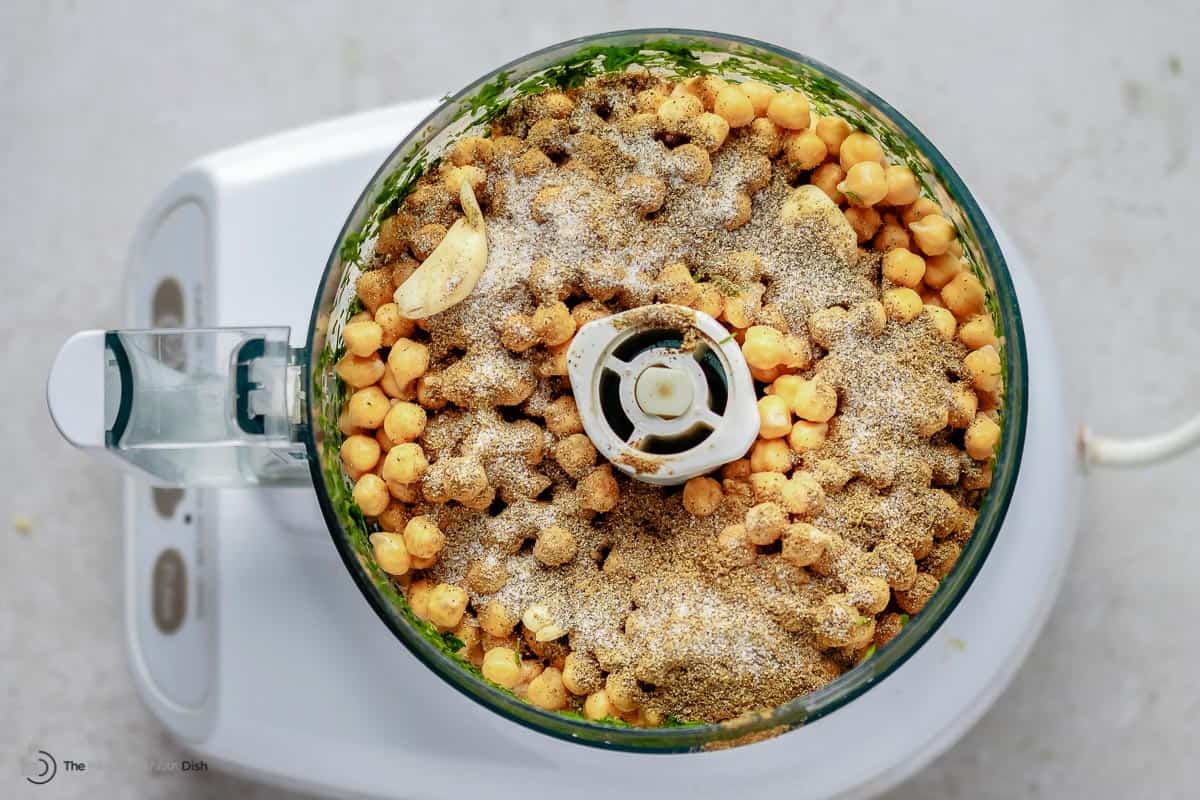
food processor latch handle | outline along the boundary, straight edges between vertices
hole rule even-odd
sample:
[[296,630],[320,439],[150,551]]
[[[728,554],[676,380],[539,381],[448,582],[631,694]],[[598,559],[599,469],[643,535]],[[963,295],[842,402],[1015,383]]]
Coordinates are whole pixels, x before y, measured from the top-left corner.
[[308,485],[310,481],[303,440],[305,351],[290,347],[287,327],[84,331],[73,335],[62,347],[52,367],[46,390],[50,413],[62,436],[76,446],[107,458],[161,486],[228,487]]

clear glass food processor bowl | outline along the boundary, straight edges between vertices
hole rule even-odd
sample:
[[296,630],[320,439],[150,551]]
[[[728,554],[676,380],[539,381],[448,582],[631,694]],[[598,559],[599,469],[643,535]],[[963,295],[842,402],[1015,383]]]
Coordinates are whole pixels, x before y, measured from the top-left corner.
[[[945,158],[913,124],[885,101],[846,76],[803,55],[773,45],[731,35],[675,29],[650,29],[600,34],[567,41],[524,56],[489,73],[449,98],[397,146],[359,198],[327,263],[310,322],[306,443],[313,480],[336,547],[365,597],[394,635],[433,671],[458,690],[509,720],[555,737],[599,747],[640,752],[675,752],[711,749],[756,741],[811,722],[854,700],[899,667],[937,630],[969,588],[998,536],[1016,480],[1026,425],[1026,353],[1019,308],[1004,258],[980,207]],[[461,136],[480,132],[517,97],[549,89],[576,87],[592,75],[625,70],[634,64],[671,77],[713,74],[736,80],[755,79],[780,88],[795,88],[805,92],[817,114],[837,114],[879,139],[892,162],[907,164],[956,226],[968,262],[988,290],[988,306],[998,327],[1006,389],[1001,438],[994,465],[993,482],[980,509],[974,533],[953,569],[920,614],[914,616],[890,643],[825,687],[777,707],[749,713],[718,724],[691,724],[643,729],[587,721],[578,715],[543,711],[482,678],[478,669],[455,653],[458,641],[415,616],[399,590],[374,562],[367,537],[373,528],[351,500],[351,483],[343,472],[338,450],[343,438],[336,423],[347,391],[332,369],[343,351],[341,331],[354,309],[354,286],[381,220],[391,213],[421,175]]]

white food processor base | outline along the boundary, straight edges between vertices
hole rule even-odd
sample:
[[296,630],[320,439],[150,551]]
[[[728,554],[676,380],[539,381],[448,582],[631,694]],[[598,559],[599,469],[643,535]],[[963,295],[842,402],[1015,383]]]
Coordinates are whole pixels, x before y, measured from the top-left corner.
[[[208,762],[265,781],[321,793],[395,797],[493,797],[556,793],[575,797],[708,796],[865,797],[880,793],[917,771],[956,741],[996,699],[1024,659],[1046,618],[1059,586],[1074,535],[1081,479],[1075,448],[1076,420],[1066,412],[1059,367],[1046,313],[1025,263],[1008,238],[998,231],[1021,303],[1029,350],[1030,411],[1021,472],[1005,525],[972,588],[936,634],[897,671],[847,706],[804,728],[752,746],[704,754],[656,756],[610,752],[559,741],[505,721],[462,696],[423,667],[378,620],[343,569],[311,490],[155,490],[130,478],[125,485],[126,623],[131,665],[143,700],[178,740]],[[432,99],[336,120],[237,147],[197,162],[163,192],[137,233],[129,275],[126,327],[291,325],[293,344],[302,344],[318,280],[347,211],[386,154],[435,105]]]

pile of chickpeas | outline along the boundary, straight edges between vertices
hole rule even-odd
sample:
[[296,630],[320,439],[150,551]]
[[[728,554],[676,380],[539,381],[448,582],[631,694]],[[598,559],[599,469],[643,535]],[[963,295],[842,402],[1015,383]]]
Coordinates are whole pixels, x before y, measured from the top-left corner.
[[[921,190],[909,167],[888,163],[879,141],[835,116],[815,117],[804,94],[749,81],[735,85],[710,75],[637,93],[636,111],[668,131],[685,132],[689,141],[672,149],[672,166],[686,180],[704,184],[712,173],[711,156],[735,129],[747,128],[758,150],[801,172],[841,210],[859,245],[882,253],[883,297],[852,309],[832,308],[811,315],[807,336],[788,332],[762,303],[762,291],[729,295],[712,282],[697,282],[683,262],[663,266],[649,300],[687,305],[722,321],[737,339],[754,378],[767,386],[758,403],[760,435],[747,456],[723,467],[721,478],[748,483],[755,499],[743,522],[723,529],[716,545],[734,562],[751,563],[758,547],[781,542],[781,557],[793,564],[837,575],[836,538],[805,522],[822,504],[824,477],[793,469],[794,455],[821,448],[839,404],[836,390],[819,377],[803,378],[815,359],[809,340],[823,346],[846,315],[858,315],[880,333],[889,320],[907,325],[925,314],[946,341],[957,339],[970,351],[963,364],[970,381],[956,384],[946,408],[931,409],[921,435],[931,436],[946,426],[963,429],[966,453],[979,462],[989,461],[1000,438],[1001,362],[994,322],[985,308],[985,287],[967,266],[954,226]],[[429,373],[430,353],[391,299],[393,291],[438,244],[447,226],[432,222],[404,235],[391,218],[382,225],[377,251],[395,260],[362,275],[356,288],[365,310],[349,319],[342,332],[346,350],[335,371],[352,391],[339,420],[342,465],[354,483],[353,500],[380,529],[369,536],[376,564],[403,587],[414,614],[464,642],[463,654],[480,668],[484,677],[544,709],[561,710],[582,701],[582,712],[591,721],[617,717],[642,725],[661,724],[661,715],[643,707],[637,683],[627,671],[606,674],[590,654],[570,651],[550,659],[522,658],[521,636],[531,650],[567,635],[539,604],[526,608],[519,619],[495,601],[470,611],[465,588],[414,576],[435,564],[447,538],[430,517],[410,514],[410,504],[452,501],[482,512],[497,495],[480,465],[466,462],[430,490],[431,465],[419,442],[429,415],[447,403],[446,377]],[[578,327],[611,313],[605,305],[623,290],[611,275],[584,271],[577,287],[590,298],[568,307],[563,287],[553,285],[551,265],[539,262],[531,270],[530,287],[540,302],[531,314],[515,313],[497,322],[501,344],[513,353],[529,353],[538,377],[567,376],[565,354]],[[861,647],[872,636],[892,636],[899,628],[897,615],[885,615],[868,628],[857,623],[861,614],[884,611],[894,590],[899,607],[916,614],[938,583],[917,569],[911,553],[891,544],[877,549],[889,577],[857,577],[845,595],[832,596],[818,615],[818,639],[824,647]],[[453,149],[440,171],[446,193],[455,195],[463,179],[482,189],[493,158],[513,157],[517,179],[556,168],[543,149],[575,101],[553,91],[539,97],[548,117],[532,126],[526,139],[465,137]],[[586,435],[570,394],[552,400],[543,418],[557,442],[549,455],[574,479],[583,509],[607,513],[619,502],[619,486]],[[619,195],[641,215],[656,212],[668,189],[658,176],[630,175]],[[683,486],[682,505],[697,518],[714,514],[724,499],[722,483],[713,477],[696,477]],[[533,554],[547,568],[567,563],[577,555],[571,532],[553,525],[539,535]],[[734,253],[735,266],[754,279],[761,273],[761,260],[754,253]],[[748,193],[724,227],[736,228],[751,217]],[[541,190],[529,212],[535,219],[553,203],[555,193]],[[505,387],[504,406],[524,400],[534,386]],[[465,579],[468,586],[500,589],[478,570]]]

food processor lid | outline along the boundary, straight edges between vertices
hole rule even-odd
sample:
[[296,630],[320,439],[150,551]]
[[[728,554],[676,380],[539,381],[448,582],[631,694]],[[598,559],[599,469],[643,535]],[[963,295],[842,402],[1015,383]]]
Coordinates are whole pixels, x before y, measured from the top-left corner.
[[609,316],[584,325],[573,339],[567,355],[567,368],[584,428],[599,451],[622,472],[644,482],[661,485],[678,484],[743,456],[758,436],[759,424],[753,380],[735,337],[711,316],[682,305],[655,304]]

